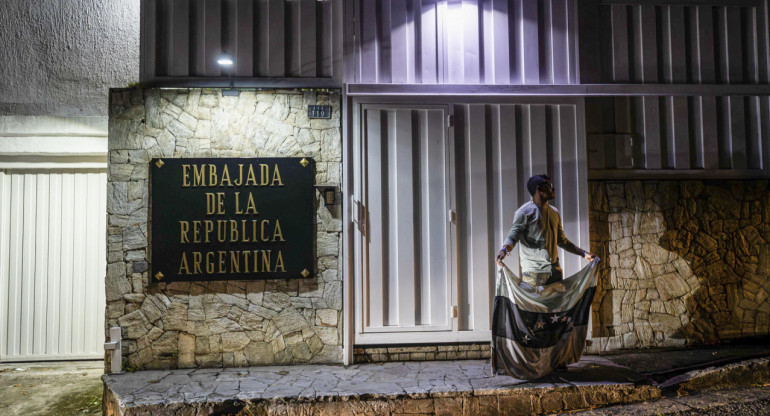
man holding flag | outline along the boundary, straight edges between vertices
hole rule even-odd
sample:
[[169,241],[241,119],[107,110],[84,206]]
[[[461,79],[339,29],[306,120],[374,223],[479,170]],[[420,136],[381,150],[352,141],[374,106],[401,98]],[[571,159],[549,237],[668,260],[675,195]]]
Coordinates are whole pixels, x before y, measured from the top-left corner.
[[596,256],[579,248],[567,239],[562,228],[559,212],[547,203],[555,198],[553,185],[549,176],[544,174],[531,177],[527,183],[527,188],[533,199],[521,206],[515,213],[514,220],[503,246],[496,258],[498,264],[502,264],[502,260],[512,251],[514,245],[518,242],[521,268],[523,275],[522,280],[536,287],[562,280],[562,272],[559,262],[557,246],[562,248],[569,252],[583,257],[590,262]]
[[[552,181],[547,175],[535,175],[528,180],[527,187],[533,199],[516,210],[512,226],[502,248],[496,257],[496,263],[500,266],[493,312],[492,333],[492,364],[495,374],[506,374],[519,379],[536,379],[566,365],[579,361],[585,346],[591,304],[595,290],[597,257],[576,246],[565,236],[558,211],[547,203],[555,198]],[[569,252],[583,257],[591,263],[568,279],[563,279],[558,254],[559,246]],[[518,242],[522,275],[520,279],[503,264],[503,260]]]

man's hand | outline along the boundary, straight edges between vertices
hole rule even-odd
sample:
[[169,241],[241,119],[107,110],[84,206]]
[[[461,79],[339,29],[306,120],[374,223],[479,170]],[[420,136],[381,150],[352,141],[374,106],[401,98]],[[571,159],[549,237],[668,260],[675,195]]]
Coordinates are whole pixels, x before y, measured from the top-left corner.
[[503,259],[507,256],[507,252],[505,249],[501,249],[496,257],[496,263],[501,266],[503,265]]
[[596,257],[596,255],[591,253],[585,252],[584,257],[588,262],[593,261]]

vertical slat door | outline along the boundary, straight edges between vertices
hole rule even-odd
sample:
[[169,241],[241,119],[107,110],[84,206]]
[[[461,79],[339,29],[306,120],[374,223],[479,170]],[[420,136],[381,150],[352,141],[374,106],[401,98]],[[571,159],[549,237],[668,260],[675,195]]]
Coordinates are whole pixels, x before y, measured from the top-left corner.
[[[456,121],[454,129],[456,190],[458,226],[457,250],[458,256],[458,330],[480,334],[490,329],[496,267],[493,260],[509,232],[516,209],[532,199],[526,188],[526,181],[534,174],[550,174],[555,186],[556,198],[551,203],[560,213],[565,234],[574,244],[589,250],[585,146],[580,103],[553,104],[529,104],[525,102],[502,104],[454,104],[453,109]],[[570,276],[587,264],[579,257],[559,249],[559,258],[565,276]],[[504,262],[514,271],[519,270],[518,247],[512,254]]]
[[[419,107],[363,105],[360,114],[359,157],[355,158],[358,182],[356,186],[366,213],[366,230],[357,260],[361,262],[360,273],[357,277],[357,343],[376,342],[420,342],[420,331],[452,331],[451,307],[453,294],[450,261],[450,227],[447,214],[449,205],[447,105]],[[402,338],[392,333],[405,332]]]
[[106,217],[106,172],[102,170],[57,169],[53,170],[0,170],[0,361],[15,361],[99,358],[103,356],[105,293],[104,289]]

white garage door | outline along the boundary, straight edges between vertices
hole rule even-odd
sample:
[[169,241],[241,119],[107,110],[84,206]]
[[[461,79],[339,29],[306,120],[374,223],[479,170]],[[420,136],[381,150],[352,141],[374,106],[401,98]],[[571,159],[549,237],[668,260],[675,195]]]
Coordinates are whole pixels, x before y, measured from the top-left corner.
[[105,296],[104,279],[106,255],[106,171],[102,169],[0,169],[0,361],[54,360],[103,357]]

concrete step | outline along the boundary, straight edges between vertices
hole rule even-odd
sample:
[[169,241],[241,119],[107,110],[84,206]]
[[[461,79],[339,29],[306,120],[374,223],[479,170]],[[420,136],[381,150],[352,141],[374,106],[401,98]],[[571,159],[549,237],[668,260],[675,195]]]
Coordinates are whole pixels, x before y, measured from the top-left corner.
[[766,384],[770,379],[770,358],[765,357],[746,360],[719,366],[714,366],[698,370],[691,371],[678,375],[660,383],[661,389],[671,390],[675,388],[680,391],[696,391],[708,389],[721,389]]
[[574,413],[575,416],[643,416],[684,415],[767,415],[770,408],[770,358],[751,359],[685,372],[669,379],[660,384],[662,398],[648,403],[623,406],[613,406]]
[[765,416],[770,414],[770,387],[745,387],[722,390],[708,390],[688,395],[665,397],[655,401],[621,406],[614,406],[573,413],[569,416],[698,416],[709,415],[732,416]]
[[586,356],[580,362],[572,365],[565,371],[555,372],[535,383],[504,376],[492,376],[488,360],[405,362],[343,366],[320,365],[142,371],[132,373],[103,376],[105,415],[349,415],[473,415],[498,414],[514,415],[547,414],[652,400],[662,397],[660,389],[648,380],[634,372],[602,357]]

